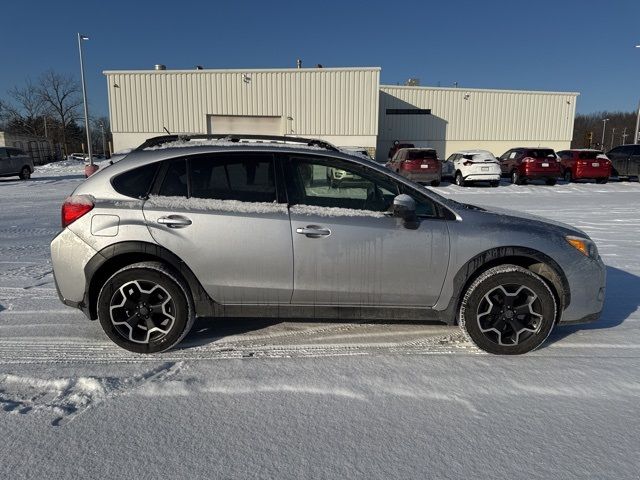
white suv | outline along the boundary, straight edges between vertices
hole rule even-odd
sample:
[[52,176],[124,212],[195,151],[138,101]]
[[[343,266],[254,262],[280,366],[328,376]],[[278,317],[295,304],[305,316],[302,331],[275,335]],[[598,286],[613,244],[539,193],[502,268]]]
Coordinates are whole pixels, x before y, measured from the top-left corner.
[[501,175],[501,169],[498,161],[491,152],[483,150],[466,150],[456,152],[449,157],[446,161],[457,186],[464,186],[472,182],[483,181],[488,181],[493,188],[499,186]]

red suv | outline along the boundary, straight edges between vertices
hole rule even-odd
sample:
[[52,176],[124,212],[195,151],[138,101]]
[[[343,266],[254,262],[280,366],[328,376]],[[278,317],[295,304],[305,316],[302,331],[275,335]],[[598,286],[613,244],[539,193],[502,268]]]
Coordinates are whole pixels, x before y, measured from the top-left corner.
[[527,180],[540,179],[545,180],[548,185],[555,185],[558,177],[562,174],[560,162],[553,149],[544,148],[515,148],[506,152],[499,158],[502,175],[510,177],[513,184],[521,185],[526,183]]
[[439,159],[435,149],[427,148],[404,148],[397,151],[393,158],[385,165],[390,169],[411,180],[420,183],[429,183],[433,186],[439,186],[442,176],[442,163]]
[[558,152],[565,181],[570,182],[574,180],[585,179],[595,179],[597,183],[602,184],[607,182],[611,174],[611,163],[602,151],[589,149],[572,149]]

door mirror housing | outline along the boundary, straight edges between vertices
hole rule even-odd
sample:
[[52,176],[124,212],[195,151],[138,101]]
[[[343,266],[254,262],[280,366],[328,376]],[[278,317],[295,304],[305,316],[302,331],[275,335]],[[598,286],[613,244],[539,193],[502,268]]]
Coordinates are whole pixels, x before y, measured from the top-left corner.
[[405,228],[412,229],[417,229],[420,224],[416,215],[416,202],[412,197],[406,194],[400,194],[394,198],[393,205],[393,210],[394,216],[402,219]]

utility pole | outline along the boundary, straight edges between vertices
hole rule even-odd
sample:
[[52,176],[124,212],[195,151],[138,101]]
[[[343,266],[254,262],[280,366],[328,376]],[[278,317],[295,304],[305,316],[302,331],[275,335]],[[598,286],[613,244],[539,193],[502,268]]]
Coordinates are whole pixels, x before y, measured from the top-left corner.
[[629,135],[625,132],[627,132],[627,127],[625,127],[621,136],[622,138],[622,144],[625,145],[626,143],[626,137]]
[[601,147],[604,152],[605,149],[605,145],[604,147],[605,139],[606,124],[610,119],[608,118],[604,118],[603,121],[603,127],[602,136]]
[[614,148],[613,147],[616,128],[614,127],[612,130],[611,144],[611,148],[610,149]]
[[634,134],[634,143],[640,143],[640,101],[638,107],[637,119]]
[[101,129],[102,139],[102,153],[105,158],[106,158],[106,146],[104,128],[104,124],[101,122],[99,125]]

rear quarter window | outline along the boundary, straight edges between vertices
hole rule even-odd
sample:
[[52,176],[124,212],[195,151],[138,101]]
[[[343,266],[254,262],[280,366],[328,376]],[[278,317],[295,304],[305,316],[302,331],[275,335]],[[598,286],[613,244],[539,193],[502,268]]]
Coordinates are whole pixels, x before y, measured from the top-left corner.
[[126,196],[136,198],[142,198],[147,196],[159,166],[158,162],[138,167],[123,173],[115,177],[112,181],[113,188],[119,193]]

